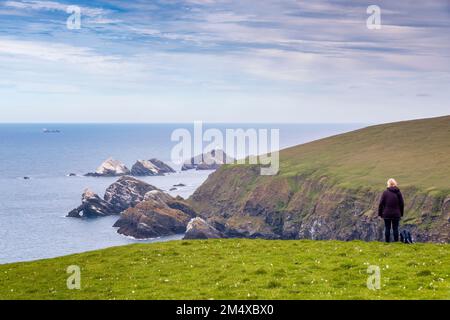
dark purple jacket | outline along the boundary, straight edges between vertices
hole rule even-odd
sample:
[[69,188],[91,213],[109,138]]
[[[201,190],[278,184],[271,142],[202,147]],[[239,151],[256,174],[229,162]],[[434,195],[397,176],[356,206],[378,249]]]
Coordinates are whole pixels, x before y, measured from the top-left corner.
[[397,187],[389,187],[383,193],[380,201],[379,208],[379,213],[378,211],[379,216],[385,219],[399,219],[403,216],[404,210],[404,202],[403,197],[400,191]]

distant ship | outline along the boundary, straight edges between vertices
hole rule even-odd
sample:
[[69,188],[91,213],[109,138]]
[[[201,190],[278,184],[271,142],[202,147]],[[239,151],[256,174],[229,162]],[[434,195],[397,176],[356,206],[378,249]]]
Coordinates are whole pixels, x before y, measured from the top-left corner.
[[57,129],[50,129],[44,128],[43,131],[43,133],[60,133],[61,131]]

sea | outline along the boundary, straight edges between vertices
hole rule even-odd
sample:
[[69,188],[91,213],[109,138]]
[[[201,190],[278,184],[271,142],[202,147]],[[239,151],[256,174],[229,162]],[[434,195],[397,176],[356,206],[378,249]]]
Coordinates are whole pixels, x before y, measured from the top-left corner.
[[[178,172],[164,176],[146,177],[141,179],[175,196],[179,195],[186,199],[206,180],[211,171],[180,171],[181,165],[171,163],[171,151],[178,142],[171,140],[173,131],[184,128],[193,134],[195,124],[53,124],[0,124],[0,264],[49,258],[138,242],[176,241],[182,239],[182,235],[143,240],[138,240],[118,234],[116,229],[112,227],[118,217],[114,216],[94,219],[82,219],[66,218],[67,213],[81,204],[81,195],[85,188],[89,188],[103,196],[105,189],[118,178],[106,178],[84,177],[85,173],[92,172],[106,159],[112,157],[123,162],[130,168],[136,160],[156,158],[172,165]],[[365,127],[363,124],[216,124],[203,124],[204,129],[219,129],[224,135],[227,129],[262,130],[278,129],[280,134],[280,149]],[[172,191],[168,191],[175,185],[181,183],[187,185]],[[78,176],[68,176],[71,172]]]

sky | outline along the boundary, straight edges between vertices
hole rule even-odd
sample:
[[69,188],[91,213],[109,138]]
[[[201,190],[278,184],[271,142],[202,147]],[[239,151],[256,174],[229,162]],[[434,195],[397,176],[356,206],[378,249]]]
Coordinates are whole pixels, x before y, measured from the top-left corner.
[[[200,122],[378,123],[437,116],[450,114],[450,0],[402,1],[383,0],[357,1],[234,0],[74,1],[0,0],[0,122]],[[371,4],[380,7],[381,29],[367,28],[367,19],[372,15],[366,11]],[[72,13],[67,11],[68,6],[78,6],[80,10],[80,29],[68,28],[67,22]]]

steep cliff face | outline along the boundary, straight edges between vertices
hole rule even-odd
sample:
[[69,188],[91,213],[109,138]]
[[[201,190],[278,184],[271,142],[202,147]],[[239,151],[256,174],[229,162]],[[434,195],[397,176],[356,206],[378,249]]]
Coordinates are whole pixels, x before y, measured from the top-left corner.
[[[406,202],[405,213],[400,226],[411,231],[417,241],[450,242],[450,168],[448,163],[450,151],[450,117],[399,123],[399,134],[395,135],[396,125],[377,126],[282,151],[280,172],[278,176],[260,176],[258,166],[225,166],[214,173],[194,194],[189,201],[202,217],[228,236],[241,237],[259,237],[273,239],[294,239],[383,240],[383,222],[378,216],[378,202],[384,187],[384,181],[391,176],[400,177],[403,183],[401,187]],[[395,161],[388,161],[384,158],[392,144],[396,145]],[[375,134],[377,139],[371,144],[363,138],[372,139]],[[390,143],[393,133],[396,140]],[[439,137],[446,138],[436,142]]]

